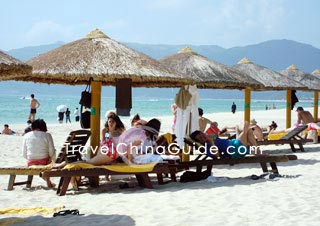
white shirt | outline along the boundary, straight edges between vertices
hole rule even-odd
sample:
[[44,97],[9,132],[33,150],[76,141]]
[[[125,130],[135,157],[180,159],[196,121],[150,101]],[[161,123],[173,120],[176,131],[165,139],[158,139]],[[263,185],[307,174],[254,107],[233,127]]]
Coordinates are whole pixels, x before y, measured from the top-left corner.
[[56,152],[54,146],[53,140],[51,135],[52,134],[41,131],[32,131],[24,135],[23,140],[22,149],[22,153],[23,157],[29,160],[36,160],[45,158],[50,157],[52,161],[56,161]]
[[76,116],[80,116],[79,111],[77,108],[74,112],[75,117]]

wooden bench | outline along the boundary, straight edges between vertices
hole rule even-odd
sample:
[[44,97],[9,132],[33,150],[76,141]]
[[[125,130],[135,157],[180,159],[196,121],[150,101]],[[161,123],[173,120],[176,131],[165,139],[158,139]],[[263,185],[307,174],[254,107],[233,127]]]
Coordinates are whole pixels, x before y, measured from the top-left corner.
[[175,174],[176,170],[175,166],[171,166],[170,164],[163,163],[159,163],[154,166],[153,171],[145,172],[117,172],[102,168],[82,169],[57,169],[49,170],[41,172],[41,177],[45,178],[48,177],[60,177],[60,181],[58,187],[57,194],[61,196],[65,195],[69,185],[72,177],[77,177],[75,176],[83,177],[81,176],[88,177],[96,177],[102,175],[126,175],[130,174],[135,175],[138,182],[139,186],[146,188],[153,188],[149,175],[150,174],[157,174],[158,183],[163,184],[165,183],[163,179],[163,174],[172,174],[171,180],[176,182]]
[[[272,172],[278,174],[279,172],[276,163],[279,162],[287,162],[290,160],[297,160],[297,156],[295,155],[249,155],[244,157],[236,158],[230,158],[212,159],[204,153],[200,153],[194,160],[185,162],[180,162],[177,168],[179,169],[195,167],[197,168],[197,172],[201,172],[203,167],[207,167],[207,170],[211,171],[214,164],[215,165],[232,165],[241,164],[256,163],[260,164],[263,172]],[[184,142],[188,145],[197,149],[202,145],[194,141],[188,137],[184,138]],[[271,169],[268,169],[268,164],[270,165]]]
[[[179,169],[186,169],[196,167],[197,171],[197,172],[201,172],[204,166],[207,170],[211,171],[213,166],[216,165],[228,165],[245,164],[256,163],[260,164],[261,167],[263,172],[272,172],[279,175],[279,171],[276,164],[278,162],[287,162],[290,160],[297,160],[297,156],[293,155],[257,155],[253,156],[247,156],[239,158],[212,159],[207,159],[207,158],[195,160],[185,162],[181,162],[175,166]],[[268,164],[270,165],[271,169],[268,168]]]
[[[264,145],[280,145],[289,144],[292,151],[292,152],[296,152],[298,150],[302,151],[300,152],[305,152],[303,145],[308,142],[313,142],[313,140],[311,139],[293,139],[289,140],[273,140],[257,141],[257,142],[259,146]],[[297,148],[293,145],[298,145],[298,148]]]
[[[48,168],[37,168],[19,167],[11,167],[6,168],[0,168],[0,175],[9,175],[9,180],[7,190],[13,190],[13,187],[17,185],[22,185],[26,184],[27,189],[28,188],[31,188],[31,186],[34,174],[35,175],[37,176],[40,175],[40,171],[41,172],[47,169]],[[15,182],[17,174],[18,175],[27,175],[27,181]]]
[[[90,136],[91,132],[88,130],[77,130],[69,133],[65,142],[58,155],[56,162],[59,163],[63,161],[71,162],[81,159],[80,150],[81,147],[85,146]],[[0,168],[0,175],[9,175],[8,190],[13,190],[13,187],[17,185],[22,185],[26,184],[26,188],[31,188],[32,181],[34,175],[38,176],[43,171],[48,169],[48,167],[34,167],[18,166],[16,167],[6,167]],[[27,175],[27,181],[16,182],[16,175]]]

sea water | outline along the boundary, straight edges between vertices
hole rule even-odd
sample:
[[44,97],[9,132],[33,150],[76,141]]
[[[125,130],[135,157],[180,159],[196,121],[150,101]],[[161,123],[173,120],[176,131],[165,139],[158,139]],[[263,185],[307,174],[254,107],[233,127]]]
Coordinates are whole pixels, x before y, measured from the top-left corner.
[[[0,126],[4,124],[15,124],[26,123],[30,111],[29,107],[30,101],[30,97],[12,96],[8,96],[0,95]],[[76,107],[78,107],[80,111],[79,96],[65,96],[43,95],[39,95],[35,98],[40,102],[40,106],[37,110],[36,118],[42,118],[48,123],[58,123],[57,120],[58,113],[56,107],[63,104],[69,107],[71,114],[71,120],[74,121],[74,117],[73,113]],[[173,98],[136,97],[133,97],[132,103],[131,116],[138,112],[141,117],[147,118],[172,115],[171,110],[171,106],[173,102]],[[234,101],[237,106],[237,111],[244,111],[244,100],[236,97],[235,99],[220,99],[200,98],[199,105],[204,111],[204,115],[212,113],[223,112],[231,112],[231,106]],[[253,99],[251,102],[251,111],[265,110],[266,106],[271,107],[275,105],[277,109],[281,109],[285,108],[286,104],[285,100],[257,100]],[[101,97],[101,119],[104,119],[105,113],[106,111],[115,109],[115,97]],[[299,106],[306,107],[310,107],[312,103],[312,100],[300,100]]]

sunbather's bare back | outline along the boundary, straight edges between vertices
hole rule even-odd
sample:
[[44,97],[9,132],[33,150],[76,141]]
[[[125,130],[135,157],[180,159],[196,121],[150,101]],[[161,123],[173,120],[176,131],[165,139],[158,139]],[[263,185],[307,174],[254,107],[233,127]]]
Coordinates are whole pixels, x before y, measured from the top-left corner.
[[309,111],[298,111],[298,123],[304,124],[308,124],[309,123],[314,122],[314,118],[313,117]]

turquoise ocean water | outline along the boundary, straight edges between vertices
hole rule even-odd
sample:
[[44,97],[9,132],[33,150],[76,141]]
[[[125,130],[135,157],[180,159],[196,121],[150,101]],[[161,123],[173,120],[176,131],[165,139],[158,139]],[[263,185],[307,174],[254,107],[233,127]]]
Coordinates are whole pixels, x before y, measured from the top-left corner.
[[[19,96],[2,96],[0,98],[0,120],[1,126],[6,123],[11,124],[26,123],[29,112],[29,105],[30,99]],[[76,107],[80,107],[78,103],[79,101],[79,96],[65,96],[39,95],[35,97],[37,98],[41,105],[37,113],[37,118],[42,118],[49,123],[57,123],[57,113],[56,108],[58,105],[65,104],[71,109],[71,120],[74,121],[73,111],[74,111]],[[169,99],[162,98],[134,97],[133,100],[133,107],[131,111],[131,115],[138,113],[143,117],[148,117],[167,116],[171,115],[171,105],[173,102],[173,98]],[[220,112],[231,112],[231,105],[234,100],[237,106],[237,111],[243,111],[244,107],[243,97],[235,97],[235,99],[211,99],[201,98],[198,106],[204,109],[205,114]],[[252,100],[251,102],[251,108],[253,111],[258,110],[265,110],[265,105],[272,106],[274,103],[279,110],[285,108],[285,100]],[[104,119],[105,112],[108,110],[115,109],[115,98],[102,97],[101,114],[101,118]],[[312,104],[312,100],[300,100],[297,106],[310,107]]]

